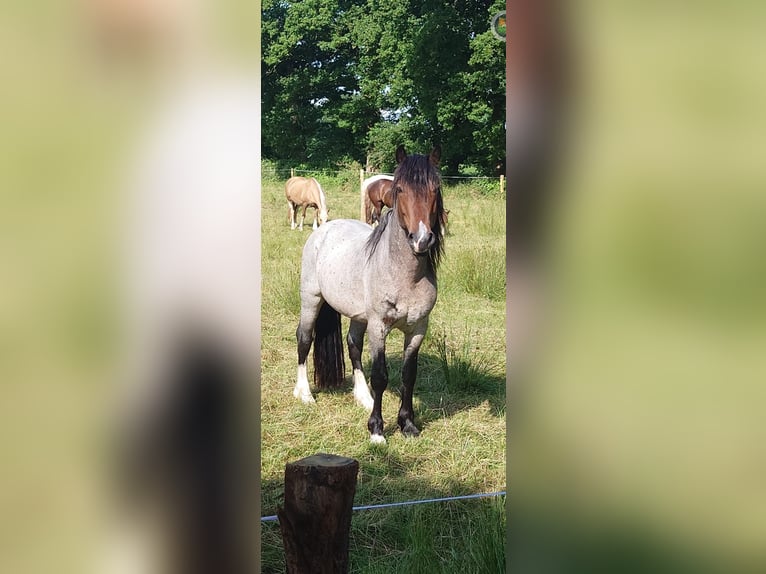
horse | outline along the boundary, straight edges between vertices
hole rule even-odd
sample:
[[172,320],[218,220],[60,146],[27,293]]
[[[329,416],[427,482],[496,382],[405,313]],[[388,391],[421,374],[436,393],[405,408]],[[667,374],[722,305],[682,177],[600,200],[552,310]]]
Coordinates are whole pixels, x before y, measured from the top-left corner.
[[309,178],[297,176],[291,178],[286,182],[285,189],[285,194],[288,202],[289,214],[291,229],[296,229],[296,209],[301,206],[303,207],[298,229],[302,231],[307,208],[311,206],[315,208],[313,227],[314,231],[318,228],[317,219],[319,220],[319,225],[326,223],[328,216],[328,211],[325,196],[320,184],[315,178]]
[[379,222],[382,211],[384,205],[390,209],[393,205],[393,194],[391,193],[393,176],[383,174],[379,174],[366,179],[362,183],[361,188],[365,204],[365,214],[366,222],[373,225]]
[[[376,228],[358,220],[340,219],[329,222],[309,237],[303,248],[300,283],[301,311],[296,335],[298,360],[297,379],[293,395],[305,403],[314,403],[307,376],[306,359],[314,341],[314,382],[319,389],[338,387],[345,378],[340,315],[350,317],[350,325],[347,337],[348,352],[353,368],[353,395],[360,406],[372,410],[367,424],[372,444],[386,443],[383,435],[382,396],[389,383],[384,346],[387,336],[394,327],[404,333],[401,403],[397,421],[403,435],[410,437],[421,434],[415,423],[412,401],[416,378],[418,353],[426,333],[430,314],[437,300],[437,268],[444,252],[442,227],[444,211],[438,167],[441,151],[437,145],[429,155],[407,155],[404,146],[399,146],[396,151],[397,166],[392,181],[393,207],[384,214]],[[361,357],[365,331],[368,335],[372,365],[370,379],[374,395],[370,394],[362,368]]]

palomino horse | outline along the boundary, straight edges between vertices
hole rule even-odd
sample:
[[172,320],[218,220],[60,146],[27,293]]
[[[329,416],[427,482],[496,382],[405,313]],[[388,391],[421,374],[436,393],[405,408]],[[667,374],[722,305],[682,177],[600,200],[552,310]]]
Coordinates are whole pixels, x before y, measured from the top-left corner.
[[291,178],[286,182],[285,193],[288,203],[291,229],[296,229],[296,209],[301,206],[303,207],[298,230],[302,230],[307,208],[310,207],[315,207],[313,229],[318,229],[317,218],[319,221],[319,225],[323,224],[327,221],[328,213],[324,192],[316,179],[297,176]]
[[[305,403],[314,403],[307,376],[306,360],[314,338],[314,380],[318,388],[338,387],[345,377],[342,343],[340,314],[351,318],[347,340],[349,356],[353,367],[354,397],[365,409],[372,409],[368,425],[372,443],[383,443],[382,395],[389,382],[385,354],[385,339],[394,327],[404,333],[401,404],[397,421],[404,436],[417,436],[412,400],[416,378],[418,352],[427,330],[429,315],[437,300],[436,271],[444,249],[441,227],[444,212],[439,171],[440,148],[436,147],[429,155],[407,155],[402,145],[396,151],[397,166],[393,180],[394,207],[386,212],[374,230],[361,221],[342,219],[329,222],[308,238],[303,250],[300,287],[301,303],[300,322],[296,333],[298,354],[297,382],[293,394]],[[374,397],[370,393],[362,369],[361,356],[365,330],[368,334],[372,362],[371,381]]]
[[365,217],[367,223],[373,225],[379,222],[382,212],[383,206],[391,208],[393,204],[392,184],[393,176],[382,174],[378,174],[364,180],[361,186],[365,204]]

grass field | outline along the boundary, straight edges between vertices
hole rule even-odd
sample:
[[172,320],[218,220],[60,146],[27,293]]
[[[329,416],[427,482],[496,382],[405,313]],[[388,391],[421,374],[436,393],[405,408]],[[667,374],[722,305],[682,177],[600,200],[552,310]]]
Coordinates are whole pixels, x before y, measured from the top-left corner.
[[[266,180],[262,189],[262,261],[263,283],[262,316],[262,514],[275,515],[283,490],[284,464],[321,451],[356,458],[360,464],[355,506],[505,490],[505,282],[504,195],[483,193],[477,186],[460,185],[444,188],[445,206],[451,210],[445,260],[439,271],[439,296],[420,355],[414,405],[422,434],[418,439],[404,439],[396,424],[403,338],[397,330],[386,340],[390,382],[382,404],[388,444],[382,447],[370,445],[366,424],[369,414],[354,403],[349,375],[341,391],[315,393],[316,405],[305,406],[292,398],[296,367],[295,333],[300,305],[298,291],[301,249],[311,230],[311,219],[302,232],[289,230],[283,180]],[[399,509],[367,510],[353,514],[350,558],[352,572],[501,572],[504,568],[504,498],[429,504]],[[358,182],[319,178],[326,192],[331,218],[360,218]],[[277,523],[262,526],[263,573],[284,572],[281,540]],[[369,377],[369,355],[364,356],[365,370]]]

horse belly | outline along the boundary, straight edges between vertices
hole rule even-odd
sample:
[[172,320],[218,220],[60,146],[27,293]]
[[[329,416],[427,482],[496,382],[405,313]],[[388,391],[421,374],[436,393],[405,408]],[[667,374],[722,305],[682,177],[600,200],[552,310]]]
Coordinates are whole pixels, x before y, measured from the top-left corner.
[[328,304],[341,314],[355,320],[366,320],[366,316],[363,292],[361,288],[361,282],[351,273],[347,270],[337,271],[328,268],[326,273],[320,273],[320,288],[322,296]]
[[[322,227],[329,226],[317,254],[317,274],[322,297],[335,309],[343,315],[356,320],[366,320],[363,275],[365,264],[363,257],[365,236],[358,237],[341,228],[340,219],[336,222],[329,222]],[[363,224],[362,231],[368,231],[369,227]]]

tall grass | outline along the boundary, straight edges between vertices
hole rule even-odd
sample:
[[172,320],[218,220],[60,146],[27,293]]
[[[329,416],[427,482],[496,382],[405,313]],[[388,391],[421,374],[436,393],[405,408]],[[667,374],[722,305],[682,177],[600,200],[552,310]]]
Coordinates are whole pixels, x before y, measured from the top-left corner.
[[467,248],[460,248],[451,253],[449,261],[446,265],[450,278],[449,288],[461,290],[465,293],[480,296],[495,301],[505,300],[506,277],[505,273],[504,246],[491,245]]
[[484,349],[478,333],[465,332],[457,339],[440,330],[431,333],[431,341],[437,352],[440,365],[440,369],[448,391],[457,393],[480,394],[496,392],[497,380],[502,373],[503,365],[502,360],[493,349]]

